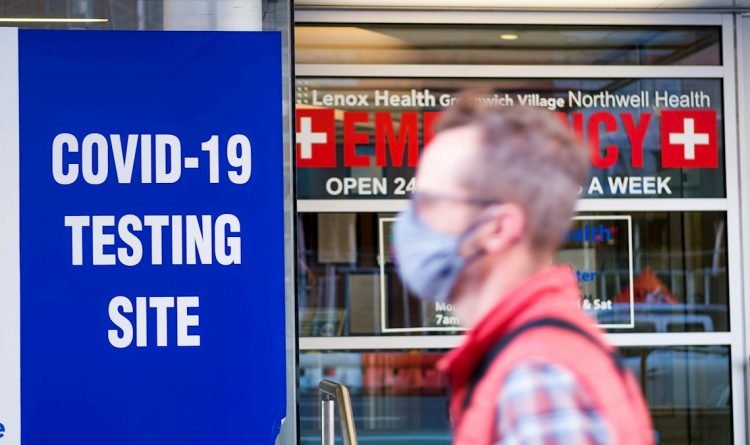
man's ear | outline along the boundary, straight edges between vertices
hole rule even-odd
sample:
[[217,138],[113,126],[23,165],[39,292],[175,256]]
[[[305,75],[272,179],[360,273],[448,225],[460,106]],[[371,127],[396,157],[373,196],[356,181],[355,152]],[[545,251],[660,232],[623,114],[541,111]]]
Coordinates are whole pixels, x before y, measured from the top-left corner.
[[481,244],[481,248],[488,253],[499,252],[515,245],[523,238],[526,221],[526,216],[524,210],[519,206],[512,203],[507,203],[499,206],[493,210],[493,217],[485,230],[477,241]]

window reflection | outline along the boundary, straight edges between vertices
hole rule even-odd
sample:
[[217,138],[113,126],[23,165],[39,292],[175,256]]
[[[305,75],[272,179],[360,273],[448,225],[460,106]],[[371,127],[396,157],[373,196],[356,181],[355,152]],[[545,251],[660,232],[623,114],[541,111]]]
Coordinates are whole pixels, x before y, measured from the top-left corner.
[[[320,443],[320,426],[317,384],[322,377],[348,385],[351,391],[356,424],[360,440],[381,443],[410,445],[415,444],[435,445],[450,444],[450,428],[447,413],[447,398],[443,377],[433,370],[434,363],[442,356],[441,352],[371,352],[303,353],[300,357],[300,439],[303,444]],[[652,414],[659,445],[719,445],[732,443],[731,396],[729,361],[729,348],[725,346],[678,346],[650,348],[621,348],[626,367],[634,372],[641,385]]]
[[[574,264],[584,297],[582,304],[601,325],[613,327],[612,332],[701,332],[728,331],[728,293],[725,212],[680,212],[588,213],[580,218],[609,218],[600,221],[610,227],[611,239],[584,245],[571,240],[563,246],[557,262]],[[461,327],[450,306],[423,301],[412,297],[398,277],[392,251],[390,229],[394,215],[371,213],[311,213],[298,215],[300,336],[335,336],[397,334],[460,333]],[[632,225],[629,234],[625,225],[620,225],[626,216]],[[631,262],[632,266],[632,305],[631,300]]]
[[[612,332],[707,332],[729,330],[727,309],[728,299],[727,258],[725,224],[725,214],[721,212],[644,212],[633,214],[632,248],[634,317],[635,325],[632,329],[612,330]],[[630,305],[627,300],[630,289],[628,278],[628,253],[623,251],[598,249],[597,266],[603,276],[597,284],[606,296],[614,296],[614,311],[600,311],[594,314],[600,324],[622,323],[629,318]]]
[[130,0],[111,0],[107,1],[95,0],[62,1],[56,0],[24,0],[0,2],[0,16],[5,18],[106,19],[105,22],[89,23],[85,22],[71,23],[62,22],[56,23],[45,23],[29,22],[9,25],[25,28],[48,29],[141,30],[163,30],[163,0],[134,1]]
[[466,25],[354,24],[330,25],[304,24],[295,27],[296,62],[315,64],[405,64],[556,65],[721,65],[720,29],[716,27],[650,27],[636,26],[630,27],[523,25]]

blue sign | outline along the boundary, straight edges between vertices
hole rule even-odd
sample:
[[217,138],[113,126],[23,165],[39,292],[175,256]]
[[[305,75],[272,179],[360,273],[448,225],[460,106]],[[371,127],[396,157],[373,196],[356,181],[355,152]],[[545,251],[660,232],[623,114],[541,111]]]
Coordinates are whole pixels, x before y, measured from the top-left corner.
[[228,444],[272,444],[286,411],[284,296],[284,256],[281,36],[277,33],[31,31],[18,31],[20,150],[21,437],[23,445]]

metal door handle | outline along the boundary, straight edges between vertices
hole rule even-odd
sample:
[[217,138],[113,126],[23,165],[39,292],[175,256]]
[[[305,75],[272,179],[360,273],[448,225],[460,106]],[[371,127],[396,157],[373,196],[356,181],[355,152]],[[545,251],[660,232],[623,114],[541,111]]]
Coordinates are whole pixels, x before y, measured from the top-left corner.
[[335,439],[335,433],[334,404],[338,402],[339,417],[345,445],[358,445],[356,431],[353,418],[353,412],[349,392],[346,386],[329,380],[322,380],[319,385],[321,397],[321,437],[323,445],[334,445]]

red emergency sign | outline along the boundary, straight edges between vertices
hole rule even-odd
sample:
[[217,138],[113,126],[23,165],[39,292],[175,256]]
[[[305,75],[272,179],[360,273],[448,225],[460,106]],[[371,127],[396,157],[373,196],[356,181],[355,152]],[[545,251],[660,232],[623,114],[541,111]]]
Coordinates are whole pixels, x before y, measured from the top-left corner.
[[[420,153],[419,128],[421,123],[425,147],[433,137],[433,128],[440,112],[430,111],[419,113],[415,111],[389,112],[341,111],[343,167],[403,167],[416,167]],[[717,117],[715,110],[662,110],[660,114],[662,168],[716,168],[718,164]],[[629,144],[630,166],[641,169],[644,165],[644,143],[654,113],[611,112],[602,110],[593,112],[586,117],[583,112],[556,113],[564,123],[589,144],[591,165],[597,169],[610,169],[618,163],[622,148],[615,144],[601,145],[602,136],[624,132]],[[298,168],[331,168],[339,165],[336,143],[336,110],[329,108],[301,108],[296,113],[296,154]],[[375,153],[374,159],[357,151],[359,145],[374,145]]]

